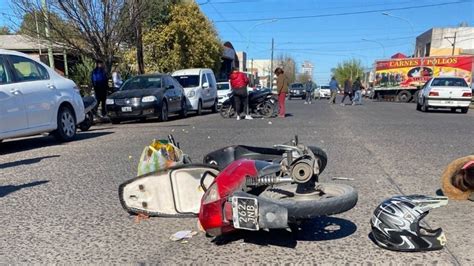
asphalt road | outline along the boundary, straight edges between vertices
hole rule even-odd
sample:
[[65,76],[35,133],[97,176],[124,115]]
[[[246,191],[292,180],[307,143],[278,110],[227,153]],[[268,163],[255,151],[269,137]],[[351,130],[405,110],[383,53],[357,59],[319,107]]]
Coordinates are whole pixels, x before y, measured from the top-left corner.
[[[324,100],[305,106],[301,100],[291,100],[287,107],[290,116],[284,119],[224,120],[217,114],[194,116],[184,120],[176,119],[165,123],[153,122],[95,126],[90,132],[79,133],[77,141],[60,145],[51,137],[36,137],[7,141],[0,146],[0,264],[53,263],[192,263],[233,264],[263,262],[268,263],[310,263],[341,264],[345,263],[450,264],[474,265],[473,202],[451,202],[447,206],[434,210],[424,219],[433,227],[442,227],[449,241],[444,250],[422,253],[400,253],[383,250],[374,245],[368,237],[370,230],[369,219],[375,207],[385,198],[399,194],[420,194],[435,195],[440,186],[439,177],[445,165],[455,158],[473,153],[474,110],[467,114],[443,112],[422,113],[415,111],[415,105],[383,102],[367,102],[362,106],[330,105]],[[299,231],[280,230],[265,232],[244,232],[217,239],[207,238],[201,233],[184,243],[170,241],[169,236],[180,230],[196,230],[196,219],[151,218],[137,224],[120,206],[117,189],[120,184],[135,175],[138,158],[143,148],[154,138],[164,138],[172,132],[183,148],[196,161],[201,161],[204,154],[225,145],[238,144],[269,146],[287,141],[297,133],[301,142],[322,147],[329,155],[328,167],[321,176],[321,181],[330,181],[333,176],[352,177],[355,181],[337,181],[353,185],[359,192],[359,203],[354,209],[334,217],[320,218],[302,225]]]

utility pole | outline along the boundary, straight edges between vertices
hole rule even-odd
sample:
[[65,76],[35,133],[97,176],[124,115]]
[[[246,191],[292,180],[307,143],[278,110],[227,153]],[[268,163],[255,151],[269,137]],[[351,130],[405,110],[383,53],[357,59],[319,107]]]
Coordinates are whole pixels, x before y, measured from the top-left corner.
[[[456,40],[457,36],[457,32],[455,32],[453,37],[446,37],[444,39],[448,40],[451,44],[452,46],[452,56],[454,56],[455,50]],[[451,42],[450,39],[452,38],[454,40]]]
[[37,12],[35,9],[34,14],[36,29],[36,30],[38,45],[39,55],[40,61],[41,59],[42,52],[41,45],[39,30],[39,27],[37,17]]
[[272,91],[273,89],[273,65],[274,49],[274,38],[272,38],[271,56],[270,68],[270,72],[269,81],[270,82],[269,86]]
[[45,35],[48,42],[48,50],[49,66],[53,69],[55,69],[53,53],[52,47],[52,43],[49,30],[50,30],[49,21],[48,11],[47,7],[46,0],[42,0],[42,9],[44,17],[45,27]]

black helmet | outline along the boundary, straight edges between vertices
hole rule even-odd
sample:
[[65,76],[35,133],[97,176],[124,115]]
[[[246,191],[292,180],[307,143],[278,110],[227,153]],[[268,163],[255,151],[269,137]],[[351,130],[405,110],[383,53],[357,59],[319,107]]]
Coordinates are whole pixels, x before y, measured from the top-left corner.
[[410,196],[397,196],[386,200],[376,208],[370,222],[371,222],[372,232],[373,239],[377,245],[384,248],[397,251],[421,251],[442,249],[446,242],[446,238],[441,228],[434,230],[428,229],[421,226],[420,222],[429,212],[429,210],[446,205],[448,202],[448,197],[432,197],[420,195],[412,195]]

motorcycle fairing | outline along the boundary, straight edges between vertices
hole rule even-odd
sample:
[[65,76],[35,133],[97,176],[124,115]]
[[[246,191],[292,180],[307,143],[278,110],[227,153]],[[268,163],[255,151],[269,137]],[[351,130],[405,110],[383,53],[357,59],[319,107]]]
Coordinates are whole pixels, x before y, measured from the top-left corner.
[[201,179],[204,175],[208,175],[203,180],[203,184],[207,187],[210,185],[219,172],[219,170],[212,166],[199,164],[188,164],[174,167],[140,176],[130,180],[120,185],[119,190],[119,196],[122,207],[130,213],[135,214],[143,213],[150,216],[173,217],[186,217],[195,216],[199,213],[201,199],[204,192],[201,186]]

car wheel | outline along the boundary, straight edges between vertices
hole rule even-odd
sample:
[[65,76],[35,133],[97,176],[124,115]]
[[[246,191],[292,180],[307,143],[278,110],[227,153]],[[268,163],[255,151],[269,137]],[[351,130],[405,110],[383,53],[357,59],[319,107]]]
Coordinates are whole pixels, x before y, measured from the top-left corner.
[[427,102],[425,98],[423,96],[423,103],[421,107],[421,110],[424,112],[428,112],[429,108],[427,104]]
[[469,107],[464,107],[462,108],[461,109],[461,113],[465,113],[463,114],[468,113],[468,111]]
[[411,100],[412,96],[410,92],[405,90],[402,91],[397,95],[398,99],[398,101],[407,103]]
[[212,112],[215,113],[219,112],[218,111],[218,100],[216,99],[212,108]]
[[70,108],[66,106],[61,106],[58,112],[57,121],[57,128],[53,133],[53,134],[59,141],[63,141],[65,142],[73,140],[76,134],[76,119],[71,108]]
[[451,108],[451,112],[454,113],[457,111],[457,108]]
[[421,111],[421,104],[419,103],[419,99],[417,99],[416,102],[416,110]]
[[163,101],[161,109],[160,114],[159,120],[162,122],[166,122],[168,119],[168,109],[167,102],[165,101]]
[[112,124],[120,124],[121,120],[120,119],[112,118],[110,120]]
[[198,106],[196,113],[198,115],[202,115],[203,110],[202,109],[202,101],[200,100],[199,99]]
[[181,105],[181,109],[180,114],[181,118],[186,118],[188,115],[188,108],[186,103],[186,99],[183,98]]

